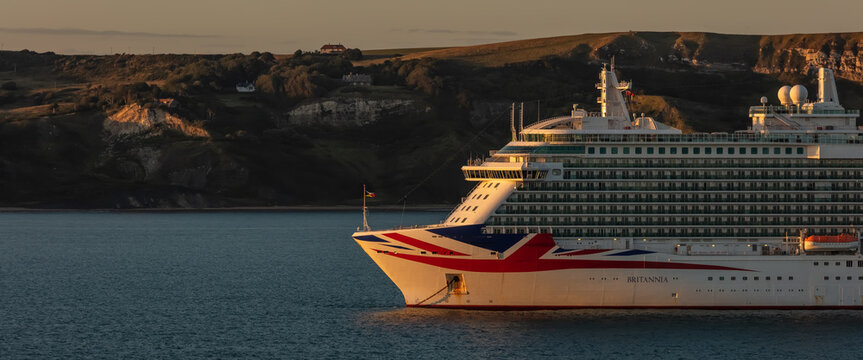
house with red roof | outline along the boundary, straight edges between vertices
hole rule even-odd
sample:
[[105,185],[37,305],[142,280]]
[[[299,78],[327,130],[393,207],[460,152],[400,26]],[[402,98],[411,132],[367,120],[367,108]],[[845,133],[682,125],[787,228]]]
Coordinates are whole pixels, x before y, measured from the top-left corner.
[[326,44],[321,47],[320,52],[323,54],[332,54],[336,55],[344,53],[346,49],[346,47],[340,44],[335,45],[331,44]]

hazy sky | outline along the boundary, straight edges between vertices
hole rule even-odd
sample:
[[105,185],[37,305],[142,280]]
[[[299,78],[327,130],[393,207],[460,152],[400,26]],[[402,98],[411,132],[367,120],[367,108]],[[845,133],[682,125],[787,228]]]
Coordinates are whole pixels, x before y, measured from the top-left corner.
[[5,50],[27,49],[63,53],[153,52],[202,53],[250,52],[254,50],[288,53],[297,49],[312,50],[325,43],[341,43],[349,47],[368,49],[467,45],[550,36],[635,30],[678,31],[705,31],[726,33],[775,34],[810,32],[848,32],[863,31],[863,0],[764,1],[758,0],[672,0],[610,1],[540,0],[518,1],[383,0],[347,1],[308,0],[304,1],[276,0],[0,0],[0,46]]

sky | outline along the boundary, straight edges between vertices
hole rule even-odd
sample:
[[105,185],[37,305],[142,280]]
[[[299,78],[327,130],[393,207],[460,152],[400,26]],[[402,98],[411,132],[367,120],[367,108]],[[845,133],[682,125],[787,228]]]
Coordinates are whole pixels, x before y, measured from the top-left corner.
[[782,1],[764,0],[643,0],[591,1],[569,0],[490,1],[482,0],[367,0],[361,1],[319,0],[49,0],[0,0],[0,50],[19,50],[50,51],[67,54],[148,53],[224,53],[260,51],[291,53],[298,49],[314,50],[327,43],[340,43],[351,48],[378,49],[459,46],[574,34],[631,31],[701,31],[740,34],[777,34],[863,31],[863,0]]

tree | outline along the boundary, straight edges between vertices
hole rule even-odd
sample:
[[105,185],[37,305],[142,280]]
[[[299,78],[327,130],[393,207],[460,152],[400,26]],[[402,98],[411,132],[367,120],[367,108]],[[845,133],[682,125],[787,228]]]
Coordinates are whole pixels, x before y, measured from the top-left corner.
[[303,56],[303,51],[301,49],[297,49],[293,54],[294,59],[295,58],[298,58]]
[[349,48],[344,51],[343,56],[343,57],[349,60],[361,60],[363,56],[361,50],[357,48]]

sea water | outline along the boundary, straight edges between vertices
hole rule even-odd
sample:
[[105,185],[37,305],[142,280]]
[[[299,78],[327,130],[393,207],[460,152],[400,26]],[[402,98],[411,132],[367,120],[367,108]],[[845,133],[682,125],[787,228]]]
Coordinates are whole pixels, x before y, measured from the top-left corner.
[[[122,359],[141,358],[542,358],[727,359],[764,357],[854,359],[861,358],[863,311],[790,311],[594,310],[506,312],[422,309],[406,309],[400,292],[349,237],[362,220],[356,212],[42,212],[34,213],[0,213],[0,359],[87,358]],[[446,214],[440,212],[372,213],[371,226],[438,223]]]

